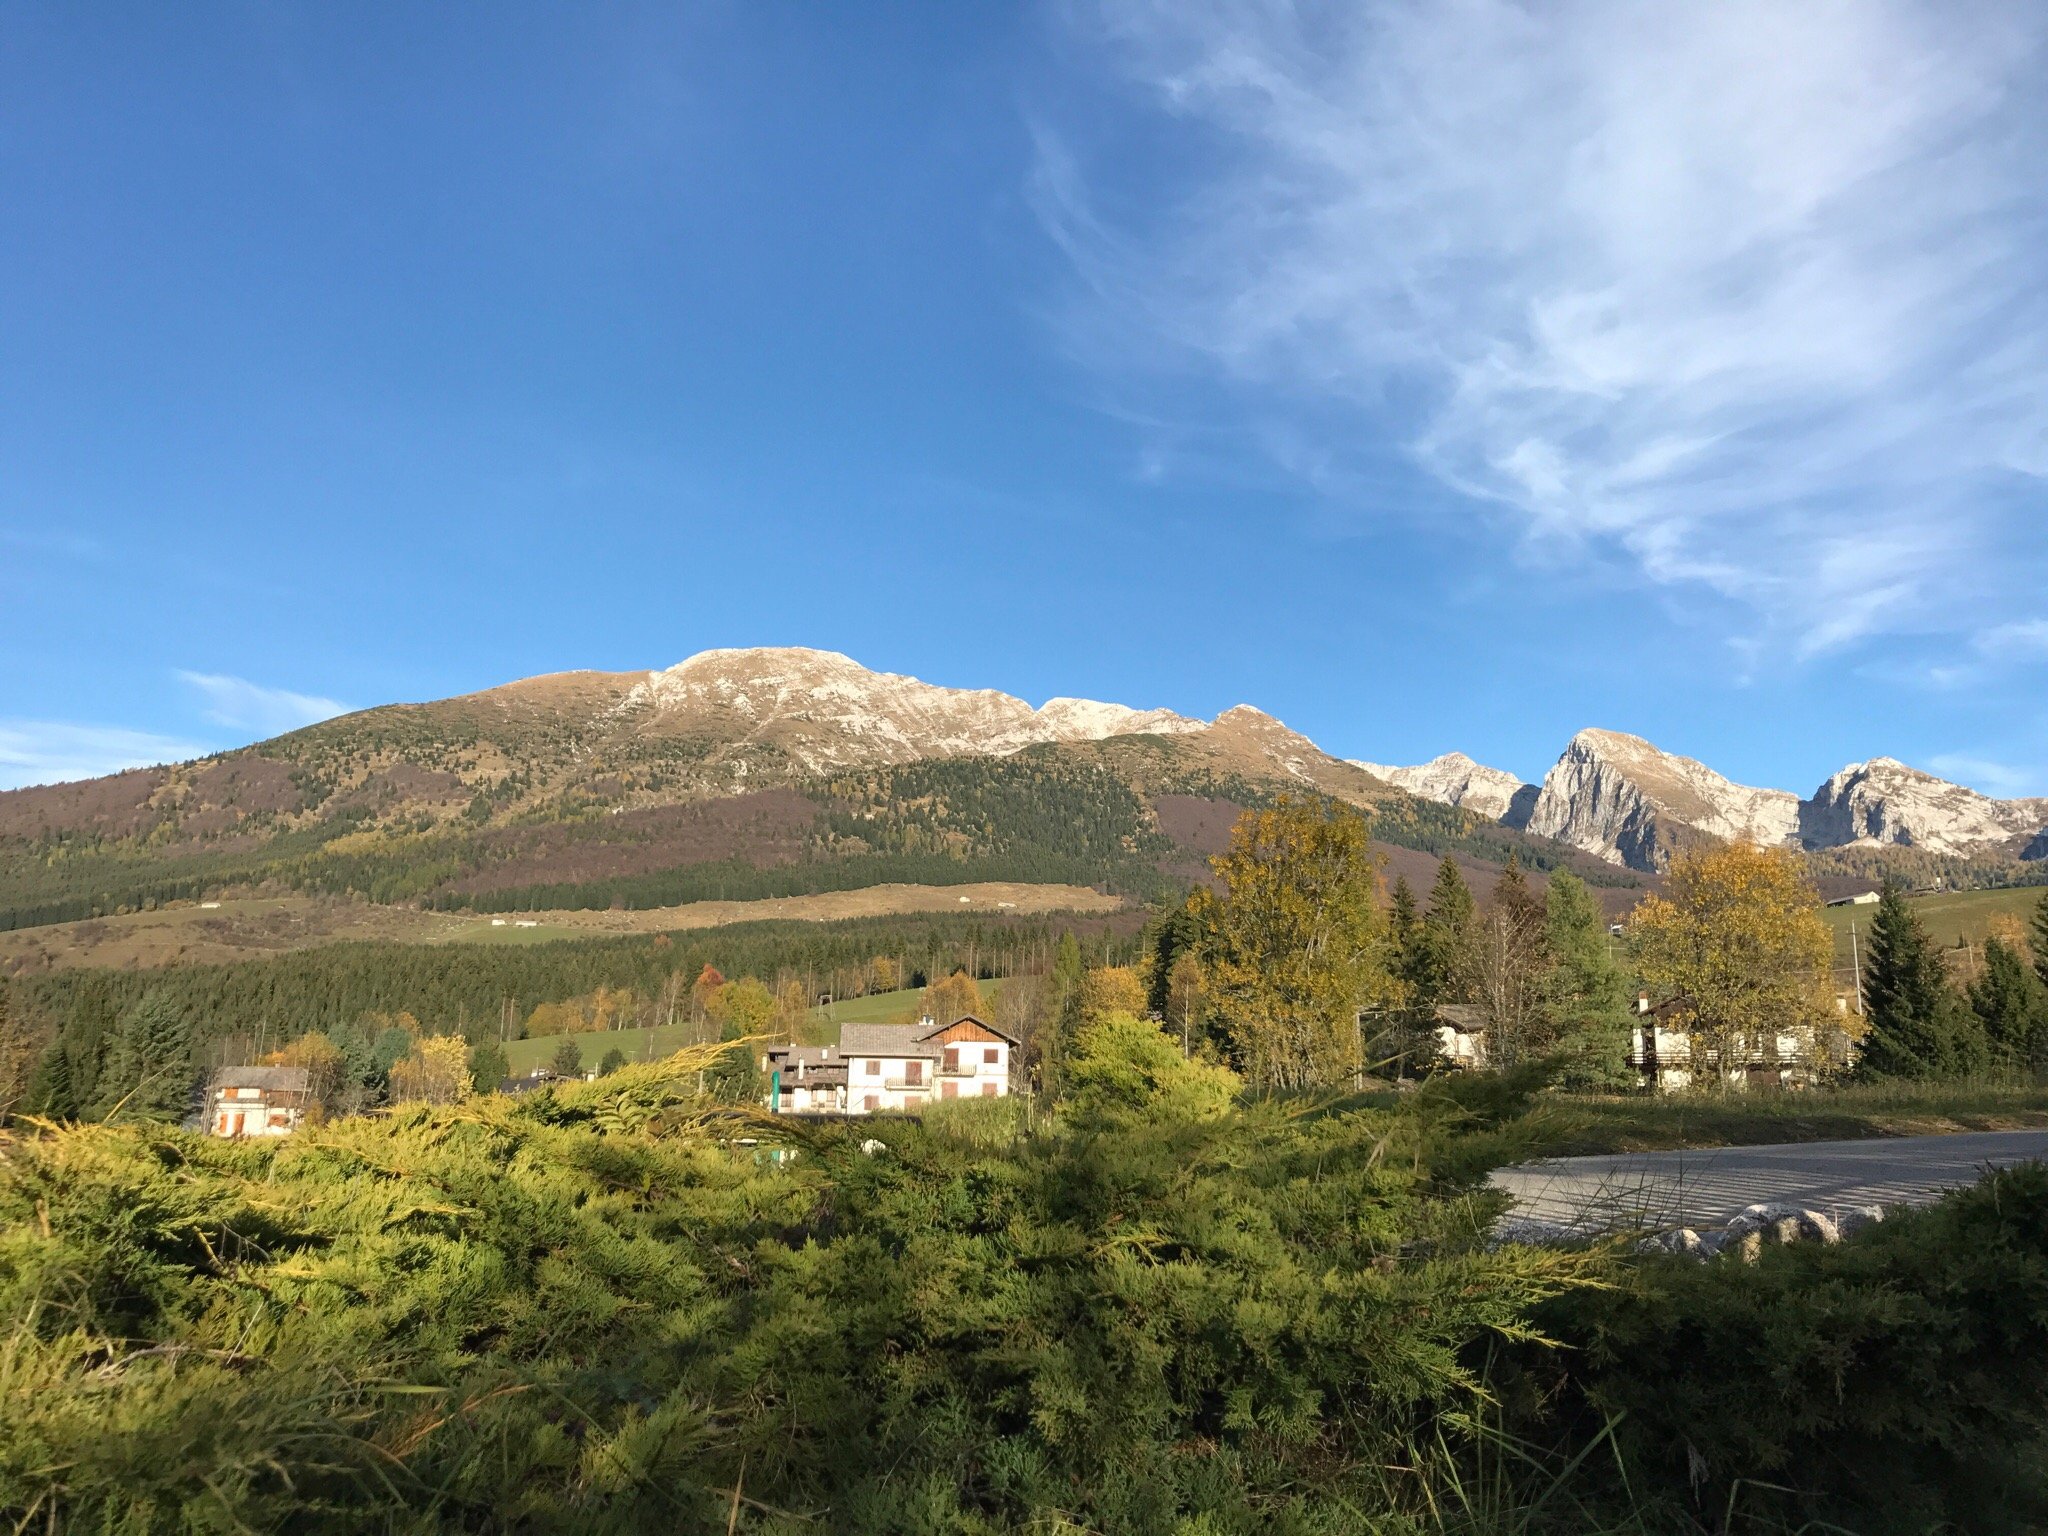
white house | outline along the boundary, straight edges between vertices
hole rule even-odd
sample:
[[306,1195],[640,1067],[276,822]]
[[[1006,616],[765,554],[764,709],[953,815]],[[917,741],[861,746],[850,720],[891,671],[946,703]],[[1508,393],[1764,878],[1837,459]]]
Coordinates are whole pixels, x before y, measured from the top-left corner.
[[1880,892],[1873,890],[1865,891],[1829,900],[1824,904],[1829,907],[1845,907],[1871,905],[1877,904],[1881,899]]
[[209,1134],[226,1139],[288,1135],[301,1124],[310,1100],[310,1073],[304,1067],[225,1067],[214,1074],[209,1087],[207,1125]]
[[776,1112],[800,1114],[916,1112],[933,1100],[1008,1096],[1017,1041],[971,1015],[941,1027],[928,1018],[911,1025],[845,1024],[837,1047],[780,1047],[766,1053],[771,1078],[770,1105]]

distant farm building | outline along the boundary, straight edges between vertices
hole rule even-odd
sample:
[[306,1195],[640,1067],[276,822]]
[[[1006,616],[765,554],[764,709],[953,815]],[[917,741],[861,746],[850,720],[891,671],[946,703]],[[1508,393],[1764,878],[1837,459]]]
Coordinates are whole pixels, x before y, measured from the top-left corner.
[[227,1067],[215,1072],[209,1087],[207,1127],[210,1135],[232,1139],[289,1135],[301,1125],[310,1103],[310,1074],[304,1067]]
[[776,1048],[768,1052],[766,1065],[771,1075],[770,1107],[782,1114],[864,1114],[919,1111],[932,1101],[1008,1096],[1016,1040],[971,1015],[941,1027],[929,1018],[912,1025],[845,1024],[838,1046]]
[[1872,889],[1858,893],[1829,900],[1824,904],[1829,907],[1845,907],[1873,905],[1881,901],[1880,893]]

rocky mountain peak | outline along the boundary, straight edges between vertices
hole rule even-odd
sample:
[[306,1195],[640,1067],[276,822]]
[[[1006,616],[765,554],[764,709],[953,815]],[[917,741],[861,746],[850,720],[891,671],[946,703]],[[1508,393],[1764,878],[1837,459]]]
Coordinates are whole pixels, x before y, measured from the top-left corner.
[[1693,759],[1662,751],[1643,738],[1606,730],[1588,729],[1577,733],[1548,774],[1531,810],[1526,829],[1638,869],[1660,869],[1683,842],[1698,837],[1782,845],[1796,837],[1799,823],[1799,798],[1788,792],[1740,785]]
[[1377,777],[1418,796],[1467,809],[1510,825],[1520,825],[1530,812],[1538,792],[1536,786],[1525,784],[1517,775],[1481,764],[1461,751],[1449,751],[1421,765],[1402,767],[1364,762],[1355,764]]
[[1165,710],[1146,710],[1076,698],[1057,698],[1040,708],[999,690],[947,688],[904,675],[873,671],[841,653],[797,647],[706,650],[662,671],[650,672],[627,691],[616,712],[664,731],[717,735],[773,746],[809,770],[959,755],[1002,755],[1044,742],[1096,740],[1134,732],[1177,733],[1204,729],[1203,723]]
[[1886,756],[1847,766],[1824,782],[1801,807],[1799,838],[1808,847],[1886,844],[1915,846],[1939,853],[1965,854],[1992,845],[2014,844],[2023,851],[2048,822],[2048,799],[1999,801]]

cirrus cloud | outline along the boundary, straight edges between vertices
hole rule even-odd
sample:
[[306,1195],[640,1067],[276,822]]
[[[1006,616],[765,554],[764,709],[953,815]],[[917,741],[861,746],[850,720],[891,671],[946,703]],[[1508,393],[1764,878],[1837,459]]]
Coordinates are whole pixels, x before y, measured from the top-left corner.
[[262,736],[281,734],[349,712],[349,706],[334,699],[256,684],[240,677],[180,670],[174,676],[203,695],[205,718],[216,724]]
[[1170,196],[1124,195],[1115,220],[1099,211],[1073,145],[1041,131],[1034,202],[1094,302],[1245,393],[1251,411],[1342,458],[1350,443],[1399,445],[1450,491],[1442,515],[1513,527],[1523,550],[1561,558],[1618,556],[1658,583],[1708,588],[1747,607],[1770,638],[1812,655],[1876,633],[2025,627],[2036,620],[2048,551],[2048,178],[2048,101],[2036,87],[2048,48],[2048,10],[1893,0],[1640,5],[1628,0],[1384,0],[1360,6],[1108,0],[1086,23],[1151,103],[1183,128],[1185,179]]

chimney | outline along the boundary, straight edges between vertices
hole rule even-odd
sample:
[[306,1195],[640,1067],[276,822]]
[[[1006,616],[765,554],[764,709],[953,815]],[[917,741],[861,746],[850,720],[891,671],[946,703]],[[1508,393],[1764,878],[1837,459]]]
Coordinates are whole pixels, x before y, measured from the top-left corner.
[[1649,996],[1646,991],[1639,991],[1636,1010],[1639,1015],[1647,1015],[1651,1012]]

